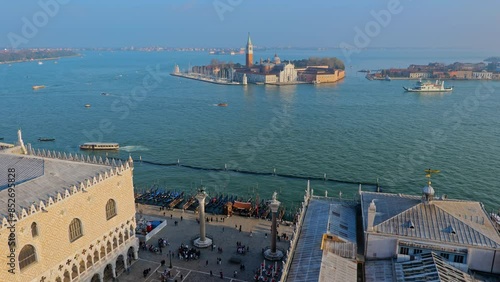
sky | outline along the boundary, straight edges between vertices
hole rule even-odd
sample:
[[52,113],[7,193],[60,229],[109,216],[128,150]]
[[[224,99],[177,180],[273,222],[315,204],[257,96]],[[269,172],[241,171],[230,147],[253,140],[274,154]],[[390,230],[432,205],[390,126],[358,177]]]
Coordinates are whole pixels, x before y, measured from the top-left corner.
[[499,50],[500,46],[500,1],[492,0],[477,1],[453,0],[432,1],[428,0],[357,0],[353,1],[315,0],[136,0],[30,0],[22,1],[0,0],[0,48],[69,47],[125,47],[129,46],[196,47],[243,47],[246,42],[247,33],[250,32],[255,46],[268,47],[334,47],[357,48],[398,47],[438,48],[454,48]]

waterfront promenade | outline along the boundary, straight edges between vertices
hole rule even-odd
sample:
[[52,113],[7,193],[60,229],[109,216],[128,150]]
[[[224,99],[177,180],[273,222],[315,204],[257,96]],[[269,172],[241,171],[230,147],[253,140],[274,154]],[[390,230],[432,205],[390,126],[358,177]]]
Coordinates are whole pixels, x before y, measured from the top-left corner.
[[[192,247],[192,240],[199,235],[199,225],[196,219],[199,216],[191,211],[173,210],[160,211],[159,207],[137,204],[136,209],[138,214],[149,220],[156,219],[167,219],[167,226],[147,242],[156,246],[159,238],[166,239],[170,245],[162,249],[162,253],[158,254],[143,250],[139,250],[139,259],[133,262],[129,273],[119,273],[118,281],[144,281],[153,282],[160,281],[160,273],[170,269],[169,250],[175,254],[172,260],[173,268],[171,278],[167,281],[254,281],[254,274],[263,262],[262,249],[271,244],[270,231],[272,221],[238,216],[226,217],[222,215],[205,214],[214,221],[206,223],[207,235],[213,239],[215,248],[200,249],[201,254],[199,260],[180,260],[177,255],[177,251],[181,244],[186,244]],[[293,227],[280,224],[278,230],[280,236],[284,233],[290,237],[292,233]],[[288,250],[289,242],[281,238],[277,243],[277,249]],[[237,241],[249,249],[246,254],[237,254]],[[151,267],[151,272],[144,279],[143,270]],[[217,264],[217,258],[221,258],[221,264]],[[235,261],[241,260],[241,263],[231,262],[231,258]],[[161,266],[161,260],[165,260],[165,265]],[[244,270],[240,270],[241,264],[245,266]],[[218,247],[222,248],[222,253],[218,252]],[[282,269],[282,262],[277,263]],[[224,278],[219,277],[221,271]],[[209,276],[211,270],[214,276]],[[267,260],[266,265],[272,263]],[[237,271],[236,278],[233,271]],[[178,222],[176,227],[174,221]]]

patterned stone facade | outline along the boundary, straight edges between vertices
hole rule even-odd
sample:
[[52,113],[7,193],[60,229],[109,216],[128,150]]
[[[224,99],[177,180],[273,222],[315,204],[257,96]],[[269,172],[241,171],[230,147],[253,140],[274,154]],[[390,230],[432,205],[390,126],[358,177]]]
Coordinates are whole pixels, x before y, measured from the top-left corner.
[[[32,204],[30,208],[20,208],[14,216],[17,221],[15,228],[15,255],[13,269],[8,265],[12,260],[6,256],[10,254],[7,243],[10,234],[8,220],[3,218],[0,230],[1,253],[0,262],[4,269],[0,273],[0,281],[66,281],[103,281],[116,276],[116,272],[125,270],[131,259],[137,259],[138,240],[135,236],[135,210],[133,184],[133,162],[131,158],[123,164],[99,161],[101,166],[109,164],[109,170],[90,179],[82,179],[80,183],[67,187],[64,193],[59,193],[54,197],[46,196],[47,200]],[[34,249],[35,260],[20,269],[20,252],[26,247]],[[81,223],[81,235],[71,241],[70,223],[77,218]],[[72,161],[67,158],[63,162],[84,162],[87,166],[98,161],[77,159]],[[57,158],[54,153],[46,158]]]

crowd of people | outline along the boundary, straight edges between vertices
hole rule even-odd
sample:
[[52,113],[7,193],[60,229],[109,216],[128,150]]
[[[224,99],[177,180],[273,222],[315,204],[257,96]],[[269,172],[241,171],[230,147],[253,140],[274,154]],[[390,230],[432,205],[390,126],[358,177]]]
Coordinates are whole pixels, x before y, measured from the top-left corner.
[[182,247],[178,248],[178,258],[180,259],[187,260],[185,261],[195,260],[199,259],[200,255],[200,251],[194,248],[189,248],[189,246],[187,245],[181,244],[181,246]]

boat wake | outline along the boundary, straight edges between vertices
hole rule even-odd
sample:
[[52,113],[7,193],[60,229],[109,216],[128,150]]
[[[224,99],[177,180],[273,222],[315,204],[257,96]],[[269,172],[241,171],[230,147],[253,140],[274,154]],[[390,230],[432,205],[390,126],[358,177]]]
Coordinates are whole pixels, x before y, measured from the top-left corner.
[[120,150],[128,152],[147,151],[149,151],[149,149],[147,147],[143,146],[123,146],[125,147],[121,147]]

